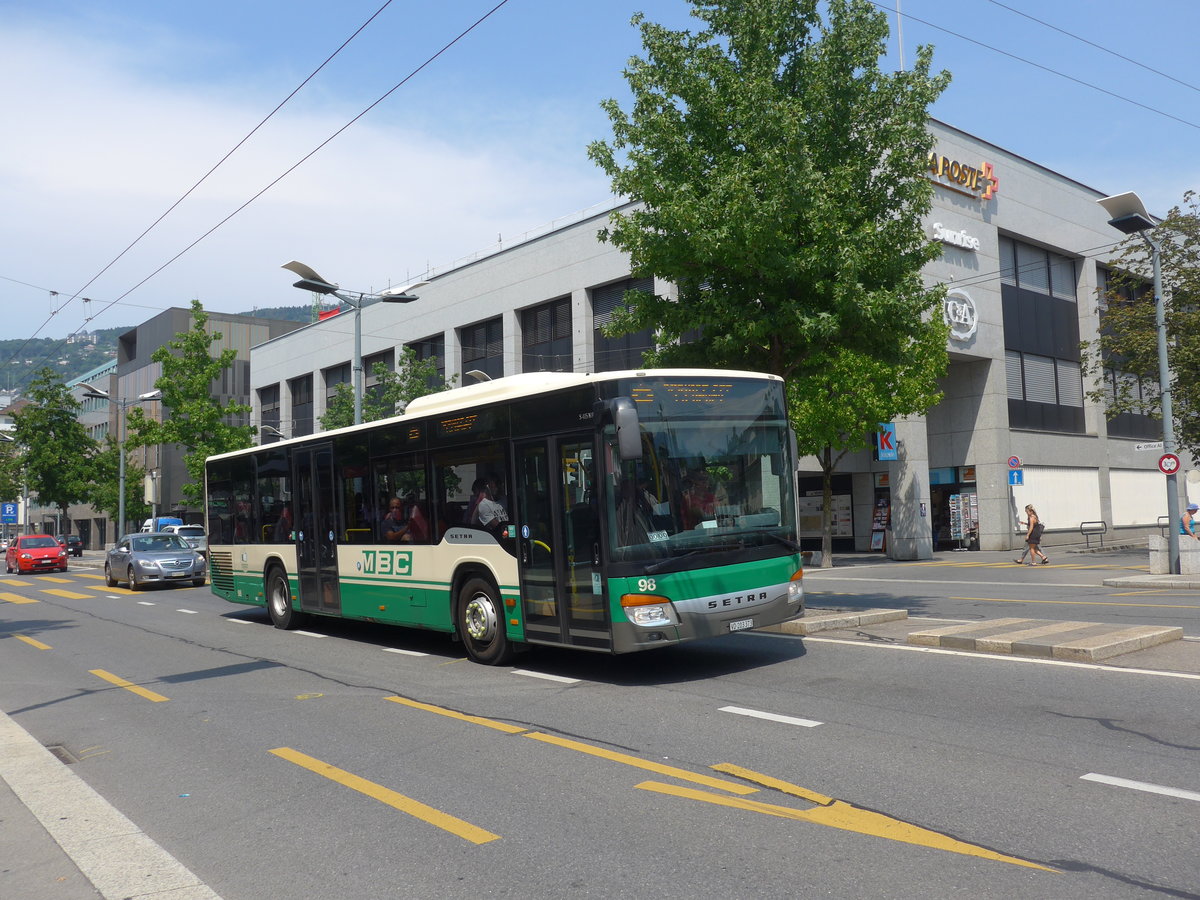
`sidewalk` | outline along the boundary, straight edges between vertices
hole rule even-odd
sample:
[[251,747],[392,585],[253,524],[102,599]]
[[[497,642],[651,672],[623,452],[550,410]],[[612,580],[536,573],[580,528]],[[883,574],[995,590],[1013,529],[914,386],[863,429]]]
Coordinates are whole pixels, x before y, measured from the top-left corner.
[[103,798],[5,713],[0,715],[0,897],[39,900],[215,900],[219,897]]

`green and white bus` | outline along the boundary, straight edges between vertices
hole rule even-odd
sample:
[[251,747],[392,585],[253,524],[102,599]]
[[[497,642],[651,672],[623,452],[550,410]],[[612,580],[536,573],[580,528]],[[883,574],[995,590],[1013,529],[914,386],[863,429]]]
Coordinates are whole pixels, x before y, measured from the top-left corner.
[[312,614],[444,631],[460,638],[473,661],[502,664],[524,645],[544,645],[616,653],[644,650],[779,623],[803,613],[803,590],[794,480],[796,457],[780,378],[749,372],[665,369],[588,374],[528,372],[415,399],[401,416],[208,458],[206,501],[212,591],[232,602],[266,607],[276,628],[292,628]]

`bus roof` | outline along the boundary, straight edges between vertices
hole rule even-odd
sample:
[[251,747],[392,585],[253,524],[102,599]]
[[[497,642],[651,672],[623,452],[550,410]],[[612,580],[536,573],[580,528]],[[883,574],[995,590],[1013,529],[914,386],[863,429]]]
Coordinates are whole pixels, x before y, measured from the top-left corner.
[[[649,368],[593,373],[543,372],[519,373],[419,397],[410,402],[402,415],[324,432],[316,432],[274,442],[270,446],[292,441],[309,440],[318,434],[329,435],[348,433],[410,418],[416,418],[484,405],[592,383],[642,377],[711,378],[715,377],[783,381],[779,376],[759,372],[692,368]],[[209,457],[215,459],[263,449],[260,445]]]

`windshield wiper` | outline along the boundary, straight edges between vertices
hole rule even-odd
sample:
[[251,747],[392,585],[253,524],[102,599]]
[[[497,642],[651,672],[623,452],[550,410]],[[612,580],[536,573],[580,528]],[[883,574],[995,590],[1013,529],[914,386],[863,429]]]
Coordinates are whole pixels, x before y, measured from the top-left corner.
[[705,555],[716,552],[745,549],[741,542],[735,544],[707,545],[702,548],[693,550],[676,557],[672,557],[645,567],[644,573],[650,575],[661,574],[665,572],[677,571],[687,567],[683,563],[698,556]]

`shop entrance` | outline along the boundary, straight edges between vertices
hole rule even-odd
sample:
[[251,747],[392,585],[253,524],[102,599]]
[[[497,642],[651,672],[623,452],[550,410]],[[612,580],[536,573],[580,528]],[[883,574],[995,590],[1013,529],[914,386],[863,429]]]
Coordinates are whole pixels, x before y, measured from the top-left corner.
[[975,466],[954,467],[935,468],[929,469],[932,540],[934,551],[959,550],[979,550],[979,521]]

